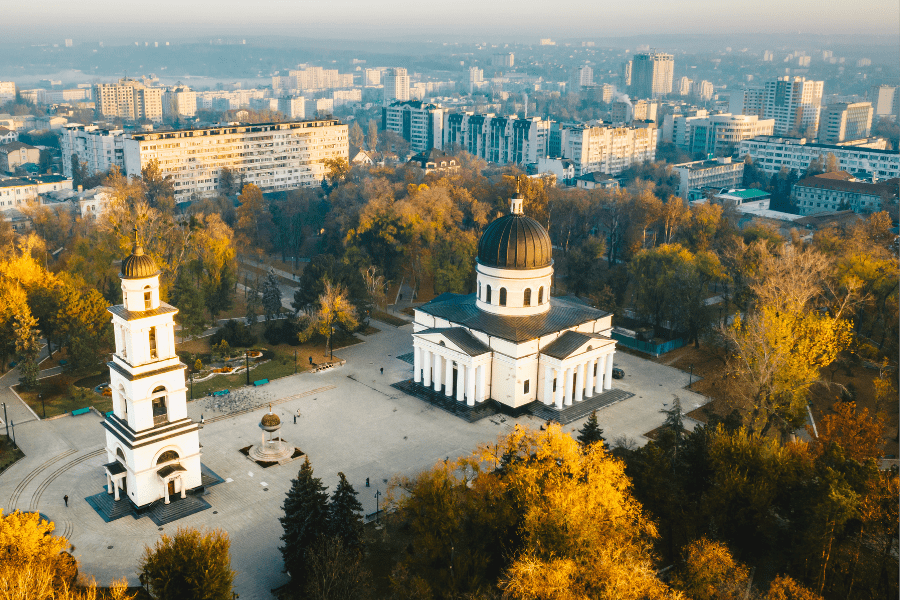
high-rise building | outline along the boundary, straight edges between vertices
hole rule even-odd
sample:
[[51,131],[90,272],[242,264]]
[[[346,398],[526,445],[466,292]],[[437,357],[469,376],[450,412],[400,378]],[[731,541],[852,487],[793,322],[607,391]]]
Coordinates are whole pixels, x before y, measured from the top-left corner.
[[364,83],[363,81],[365,87],[371,87],[381,85],[382,72],[378,69],[368,69],[368,68],[364,70]]
[[527,118],[499,117],[489,114],[477,114],[466,112],[456,112],[445,115],[444,136],[444,148],[456,146],[461,147],[468,152],[487,161],[500,164],[531,164],[547,156],[549,135],[551,122],[535,117]]
[[868,138],[871,132],[873,116],[873,108],[871,102],[861,102],[857,103],[840,103],[828,105],[822,112],[819,133],[819,142],[825,144],[833,144],[850,140]]
[[657,144],[658,130],[653,122],[639,126],[630,127],[600,126],[596,127],[578,126],[560,128],[557,132],[562,157],[572,160],[576,177],[587,173],[598,172],[614,175],[619,173],[634,164],[654,160]]
[[691,86],[693,82],[692,80],[685,76],[682,76],[678,83],[678,94],[681,96],[689,96],[691,93]]
[[764,118],[775,120],[774,134],[779,135],[793,134],[815,138],[818,130],[823,89],[823,81],[814,81],[799,77],[784,77],[766,81],[764,86],[765,96]]
[[634,55],[631,78],[631,95],[636,98],[658,98],[671,93],[673,87],[674,57],[669,54],[655,52]]
[[644,121],[656,121],[658,105],[656,102],[649,102],[645,100],[639,100],[634,102],[627,101],[620,101],[612,103],[610,113],[610,122],[620,124],[630,124],[633,120]]
[[514,66],[514,53],[497,53],[492,56],[492,66],[496,67],[505,68],[510,68]]
[[699,101],[704,102],[711,100],[714,94],[714,87],[712,83],[705,80],[697,82],[693,82],[691,88],[691,94],[699,99]]
[[66,125],[60,131],[60,144],[63,174],[67,177],[72,177],[72,156],[76,154],[78,162],[86,165],[86,170],[89,175],[108,172],[112,166],[117,166],[121,172],[125,170],[124,156],[124,132],[120,130],[103,130],[91,125]]
[[874,114],[878,116],[884,116],[894,114],[897,108],[894,104],[894,100],[896,87],[887,85],[872,86],[869,96],[871,102],[874,110]]
[[411,151],[416,154],[429,151],[433,148],[441,149],[443,145],[443,137],[444,117],[446,110],[439,105],[424,103],[420,101],[393,102],[392,104],[382,108],[382,130],[393,131],[409,142]]
[[593,71],[591,67],[584,65],[576,71],[574,80],[577,82],[578,87],[589,86],[593,85]]
[[272,77],[273,90],[277,93],[289,93],[293,91],[301,92],[353,87],[354,83],[352,73],[342,74],[336,69],[324,69],[320,67],[308,67],[301,70],[291,70],[287,76]]
[[410,83],[406,68],[394,68],[389,70],[383,78],[384,86],[384,106],[389,106],[395,102],[405,102],[410,100]]
[[15,100],[16,94],[16,86],[14,82],[10,81],[0,81],[0,104]]
[[104,117],[116,117],[129,120],[142,120],[161,121],[163,116],[163,104],[162,99],[164,91],[162,88],[151,88],[136,80],[123,78],[116,84],[95,84],[93,90],[96,108]]
[[286,96],[277,99],[277,110],[283,114],[285,118],[293,120],[305,119],[306,115],[306,99],[302,96]]
[[167,116],[171,115],[178,117],[191,117],[195,116],[197,107],[196,93],[192,91],[187,86],[177,86],[166,91],[163,96],[163,114]]
[[767,50],[763,52],[763,61],[766,62],[773,62],[774,60],[774,52]]
[[483,69],[473,66],[469,68],[469,84],[481,84],[484,80],[483,73]]
[[633,61],[629,60],[624,62],[621,67],[620,76],[620,89],[624,91],[625,90],[629,90],[632,83],[632,75]]
[[742,90],[738,90],[731,93],[729,107],[729,112],[733,114],[753,115],[763,119],[765,115],[765,88],[762,86],[752,86]]

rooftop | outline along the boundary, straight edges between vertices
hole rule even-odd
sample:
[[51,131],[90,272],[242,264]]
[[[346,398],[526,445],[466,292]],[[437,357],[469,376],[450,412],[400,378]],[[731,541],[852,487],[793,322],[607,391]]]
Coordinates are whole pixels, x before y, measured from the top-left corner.
[[737,198],[742,201],[748,201],[757,200],[770,197],[772,195],[767,192],[757,189],[741,189],[737,190],[731,190],[718,194],[719,197]]
[[19,141],[15,141],[4,145],[0,145],[0,152],[8,152],[23,149],[36,150],[40,150],[36,147]]
[[898,185],[900,181],[896,178],[875,183],[851,180],[831,173],[802,179],[796,183],[795,187],[802,187],[840,191],[889,197],[898,195]]

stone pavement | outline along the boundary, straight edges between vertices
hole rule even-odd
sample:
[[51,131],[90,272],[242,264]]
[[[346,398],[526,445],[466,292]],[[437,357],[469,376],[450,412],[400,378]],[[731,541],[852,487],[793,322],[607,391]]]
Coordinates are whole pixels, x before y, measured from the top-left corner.
[[[237,390],[227,405],[202,398],[187,405],[190,417],[204,420],[201,436],[203,462],[226,481],[209,489],[206,499],[212,508],[160,528],[148,519],[125,518],[106,524],[83,498],[103,490],[104,435],[98,415],[71,416],[50,421],[24,420],[15,430],[26,456],[0,476],[0,501],[4,509],[37,510],[49,516],[72,542],[82,570],[104,583],[124,575],[136,586],[138,564],[145,544],[153,544],[161,532],[173,533],[179,526],[224,528],[231,540],[232,567],[237,571],[235,588],[243,600],[270,598],[270,590],[286,582],[279,549],[281,505],[300,462],[262,469],[237,451],[260,440],[259,418],[268,410],[267,402],[275,402],[272,410],[282,418],[281,436],[308,454],[316,475],[332,490],[341,470],[357,490],[365,513],[375,512],[375,491],[386,492],[386,481],[396,474],[412,474],[448,457],[455,458],[512,430],[516,422],[538,428],[542,422],[530,416],[485,419],[471,424],[391,387],[392,383],[412,376],[412,366],[396,357],[411,350],[411,325],[398,328],[372,321],[382,332],[362,338],[364,342],[337,352],[347,365],[317,374],[305,373],[276,380],[259,388]],[[608,441],[623,435],[641,444],[647,441],[640,436],[663,423],[661,409],[670,407],[674,394],[680,395],[686,412],[706,400],[681,388],[689,382],[687,373],[619,352],[614,363],[625,370],[626,378],[613,381],[614,386],[635,393],[634,397],[604,409],[597,414]],[[17,400],[8,393],[9,377],[4,377],[0,393],[12,407]],[[583,420],[565,426],[566,432],[581,428]],[[70,496],[69,508],[63,507],[63,495]]]

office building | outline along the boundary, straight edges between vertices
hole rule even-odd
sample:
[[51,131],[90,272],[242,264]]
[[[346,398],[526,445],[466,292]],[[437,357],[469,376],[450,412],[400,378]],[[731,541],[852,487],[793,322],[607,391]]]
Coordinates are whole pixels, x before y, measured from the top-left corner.
[[247,184],[255,184],[264,191],[276,191],[320,184],[326,173],[325,161],[332,158],[349,158],[348,127],[336,120],[309,121],[225,126],[183,131],[156,132],[123,136],[126,176],[136,176],[152,160],[158,161],[161,174],[172,179],[177,201],[189,200],[192,196],[214,194],[218,189],[218,177],[222,168],[228,167]]
[[10,81],[0,81],[0,105],[4,104],[11,101],[14,101],[16,97],[16,86],[14,82]]
[[805,178],[797,182],[792,189],[792,199],[802,216],[826,212],[849,210],[862,214],[869,214],[881,211],[889,201],[897,202],[899,180],[895,179],[873,183],[858,180],[849,173],[838,171]]
[[468,112],[449,113],[445,116],[444,135],[444,149],[460,147],[470,153],[492,163],[505,164],[511,163],[523,165],[537,163],[538,159],[547,156],[551,123],[536,117],[526,118],[498,117],[492,114],[476,114]]
[[[716,159],[696,161],[674,165],[673,169],[679,175],[680,181],[678,193],[681,198],[690,200],[694,199],[690,191],[705,188],[734,188],[740,186],[743,179],[744,163],[739,161],[733,163],[730,156]],[[693,195],[697,197],[702,197],[701,193]]]
[[514,66],[514,53],[498,53],[493,55],[492,56],[492,66],[502,68],[510,68]]
[[426,152],[434,148],[441,149],[443,145],[443,137],[444,117],[446,110],[439,105],[424,103],[420,101],[397,102],[382,108],[382,130],[393,131],[409,142],[412,153],[417,154]]
[[634,55],[631,73],[631,95],[635,98],[650,98],[654,99],[662,97],[671,93],[673,86],[674,58],[671,54],[657,53],[647,53]]
[[136,121],[140,120],[161,121],[163,116],[163,89],[147,87],[142,83],[133,79],[123,78],[116,84],[95,84],[93,88],[94,102],[99,113],[105,117],[119,118]]
[[764,135],[773,135],[774,121],[770,119],[761,120],[754,116],[725,114],[696,117],[676,117],[678,136],[676,145],[695,156],[701,157],[714,156],[731,156],[738,148],[741,141]]
[[878,116],[888,116],[896,113],[898,108],[895,103],[897,87],[886,85],[872,86],[869,96],[874,110],[874,114]]
[[392,68],[387,71],[383,78],[384,86],[384,106],[389,106],[395,102],[405,102],[410,100],[410,83],[406,68]]
[[840,103],[828,105],[822,112],[820,123],[820,133],[818,141],[824,144],[834,144],[850,140],[868,138],[871,132],[873,116],[873,108],[871,102],[859,102],[857,103]]
[[900,177],[900,155],[895,151],[887,150],[883,139],[878,138],[851,145],[832,145],[807,142],[806,138],[792,138],[772,136],[762,136],[740,142],[739,157],[750,156],[756,166],[771,175],[777,173],[783,168],[805,174],[813,160],[826,161],[829,154],[834,155],[837,160],[838,168],[853,174],[867,174],[883,179]]
[[196,115],[197,105],[196,93],[185,86],[177,86],[166,91],[163,96],[163,113],[166,116],[179,117],[193,117]]
[[601,126],[564,126],[553,132],[558,135],[562,157],[570,159],[574,164],[576,177],[591,172],[600,172],[613,175],[617,174],[634,164],[654,160],[657,144],[658,130],[653,122],[631,127]]

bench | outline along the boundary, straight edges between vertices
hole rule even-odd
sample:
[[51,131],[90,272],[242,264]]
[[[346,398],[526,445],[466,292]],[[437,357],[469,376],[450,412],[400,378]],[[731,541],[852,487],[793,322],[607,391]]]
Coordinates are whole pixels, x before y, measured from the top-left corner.
[[257,387],[268,383],[270,381],[267,379],[263,379],[252,382],[254,383],[252,384]]
[[229,394],[229,390],[225,389],[227,390],[216,391],[218,392],[212,392],[211,395],[215,397],[220,397]]
[[114,414],[114,411],[109,411],[103,414],[107,418]]
[[89,413],[90,411],[90,407],[84,407],[86,408],[76,409],[71,411],[72,416],[77,416]]

